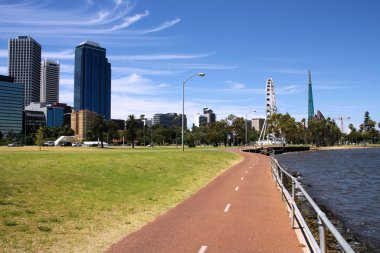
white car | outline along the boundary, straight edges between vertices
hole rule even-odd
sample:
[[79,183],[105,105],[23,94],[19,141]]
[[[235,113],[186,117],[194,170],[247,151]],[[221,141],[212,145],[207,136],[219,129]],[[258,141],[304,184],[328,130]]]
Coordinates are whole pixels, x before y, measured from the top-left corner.
[[71,145],[74,147],[80,147],[83,145],[81,143],[77,142],[76,142]]

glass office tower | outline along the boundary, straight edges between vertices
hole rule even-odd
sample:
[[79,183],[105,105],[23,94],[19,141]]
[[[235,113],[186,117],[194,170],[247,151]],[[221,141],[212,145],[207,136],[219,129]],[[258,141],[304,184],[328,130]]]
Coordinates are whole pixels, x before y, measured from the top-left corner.
[[111,65],[106,57],[106,49],[101,47],[98,43],[87,41],[76,47],[75,56],[74,96],[74,110],[78,112],[80,110],[87,110],[92,111],[104,116],[106,119],[110,119],[111,115]]

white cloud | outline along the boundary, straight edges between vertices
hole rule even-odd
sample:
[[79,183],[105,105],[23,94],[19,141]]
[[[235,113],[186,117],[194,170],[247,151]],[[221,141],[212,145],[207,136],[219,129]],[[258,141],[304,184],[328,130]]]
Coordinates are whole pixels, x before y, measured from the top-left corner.
[[7,58],[8,56],[8,50],[0,49],[0,58]]
[[8,67],[6,66],[0,66],[0,75],[7,75],[8,73]]
[[163,100],[162,98],[157,97],[153,98],[141,97],[127,96],[123,96],[119,94],[113,94],[111,99],[112,103],[111,107],[112,109],[112,118],[121,119],[126,118],[128,115],[133,113],[136,116],[143,114],[148,118],[152,118],[154,113],[179,112],[182,104],[181,100],[173,100],[167,99]]
[[160,83],[162,84],[158,85],[158,87],[163,88],[170,87],[170,85],[166,83]]
[[60,72],[62,73],[73,74],[74,72],[74,65],[70,64],[64,64],[60,63]]
[[112,79],[112,94],[140,94],[149,97],[149,95],[156,95],[164,91],[167,86],[157,85],[150,79],[146,78],[141,75],[134,73],[130,74],[130,75],[116,79]]
[[73,88],[74,86],[74,79],[72,78],[60,78],[60,86],[69,87]]

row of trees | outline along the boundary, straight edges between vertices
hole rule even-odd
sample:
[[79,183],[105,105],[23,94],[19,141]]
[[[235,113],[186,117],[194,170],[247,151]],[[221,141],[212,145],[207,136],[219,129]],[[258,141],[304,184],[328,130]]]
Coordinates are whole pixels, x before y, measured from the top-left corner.
[[[310,144],[318,146],[328,146],[335,145],[339,143],[375,143],[379,142],[380,134],[376,127],[380,128],[380,124],[371,119],[368,112],[365,112],[363,124],[360,125],[358,131],[351,123],[349,126],[350,130],[350,134],[343,134],[340,130],[335,121],[330,118],[324,119],[313,118],[306,123],[305,118],[298,122],[288,114],[274,114],[268,121],[268,132],[275,134],[276,137],[282,137],[286,140],[288,144]],[[102,116],[97,116],[91,130],[87,133],[86,140],[99,140],[103,148],[103,141],[110,143],[116,139],[120,143],[122,139],[133,147],[136,145],[168,145],[172,144],[180,145],[181,141],[181,127],[177,126],[170,127],[158,126],[149,127],[139,123],[146,117],[142,114],[138,120],[133,114],[128,116],[126,123],[126,131],[118,131],[113,121],[104,119]],[[197,145],[211,145],[216,146],[223,145],[227,146],[232,145],[244,145],[246,136],[249,144],[258,140],[260,133],[254,129],[246,126],[245,119],[231,114],[226,118],[208,125],[204,125],[190,129],[186,129],[184,138],[186,145],[193,147]],[[68,125],[54,128],[41,127],[38,132],[40,138],[42,135],[44,140],[54,140],[62,135],[71,136],[75,133]],[[32,133],[27,136],[20,134],[8,133],[4,139],[0,131],[0,139],[3,143],[9,143],[15,140],[22,142],[21,140],[25,139],[27,144],[35,144],[37,139],[36,133]]]
[[[91,131],[87,134],[86,140],[98,140],[102,143],[105,139],[109,142],[111,139],[122,140],[123,138],[134,147],[135,144],[142,145],[167,145],[174,144],[179,145],[181,142],[181,128],[178,126],[167,127],[163,126],[153,126],[151,127],[137,124],[139,123],[133,114],[128,116],[126,123],[126,131],[116,131],[113,125],[112,121],[105,120],[102,116],[97,116]],[[245,136],[245,119],[231,115],[225,119],[211,124],[198,127],[194,127],[185,131],[185,140],[187,145],[192,147],[198,145],[209,145],[218,146],[222,144],[227,145],[232,145],[234,140],[236,145],[243,143]],[[255,141],[258,137],[258,133],[253,129],[247,129],[247,135],[248,141]],[[144,115],[140,115],[140,120],[144,118]],[[233,136],[232,136],[233,132],[237,133]]]
[[[309,144],[319,146],[329,146],[336,145],[340,143],[361,143],[366,142],[373,143],[377,143],[380,137],[379,131],[375,129],[377,123],[371,119],[367,111],[364,116],[364,120],[358,131],[350,124],[351,133],[347,134],[342,133],[334,120],[330,118],[313,118],[307,122],[303,118],[299,123],[288,114],[274,114],[268,121],[268,132],[273,133],[278,137],[282,137],[286,140],[288,144]],[[199,127],[194,127],[185,131],[185,141],[188,146],[205,145],[211,145],[215,146],[224,145],[243,145],[245,142],[245,135],[247,135],[247,141],[250,143],[258,140],[259,136],[259,132],[248,127],[246,133],[246,124],[244,118],[230,115],[226,118],[208,125],[204,125]],[[177,126],[170,127],[156,126],[151,127],[145,126],[138,127],[134,115],[129,115],[127,122],[127,132],[123,134],[131,144],[146,145],[151,144],[160,145],[177,144],[181,143],[181,128]],[[145,117],[141,114],[140,119]],[[380,128],[380,122],[377,126]]]

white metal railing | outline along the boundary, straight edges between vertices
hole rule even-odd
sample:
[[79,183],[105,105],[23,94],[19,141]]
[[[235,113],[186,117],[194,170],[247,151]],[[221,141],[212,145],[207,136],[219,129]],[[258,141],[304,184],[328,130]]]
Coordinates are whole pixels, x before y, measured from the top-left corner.
[[[304,236],[307,243],[310,249],[314,252],[323,253],[327,253],[327,247],[326,236],[327,232],[326,229],[328,229],[335,238],[340,246],[345,251],[343,252],[353,253],[355,252],[347,242],[337,230],[335,227],[305,190],[299,182],[291,175],[287,171],[283,169],[275,158],[272,151],[272,154],[270,155],[271,163],[271,169],[273,178],[276,182],[282,193],[282,198],[286,198],[285,199],[291,210],[291,220],[292,228],[295,228],[294,224],[296,219],[297,220],[299,227],[303,229]],[[297,189],[302,192],[303,195],[317,214],[318,223],[319,231],[319,245],[314,237],[295,202],[295,190]],[[290,194],[284,185],[284,176],[290,178],[292,183],[292,190]]]

